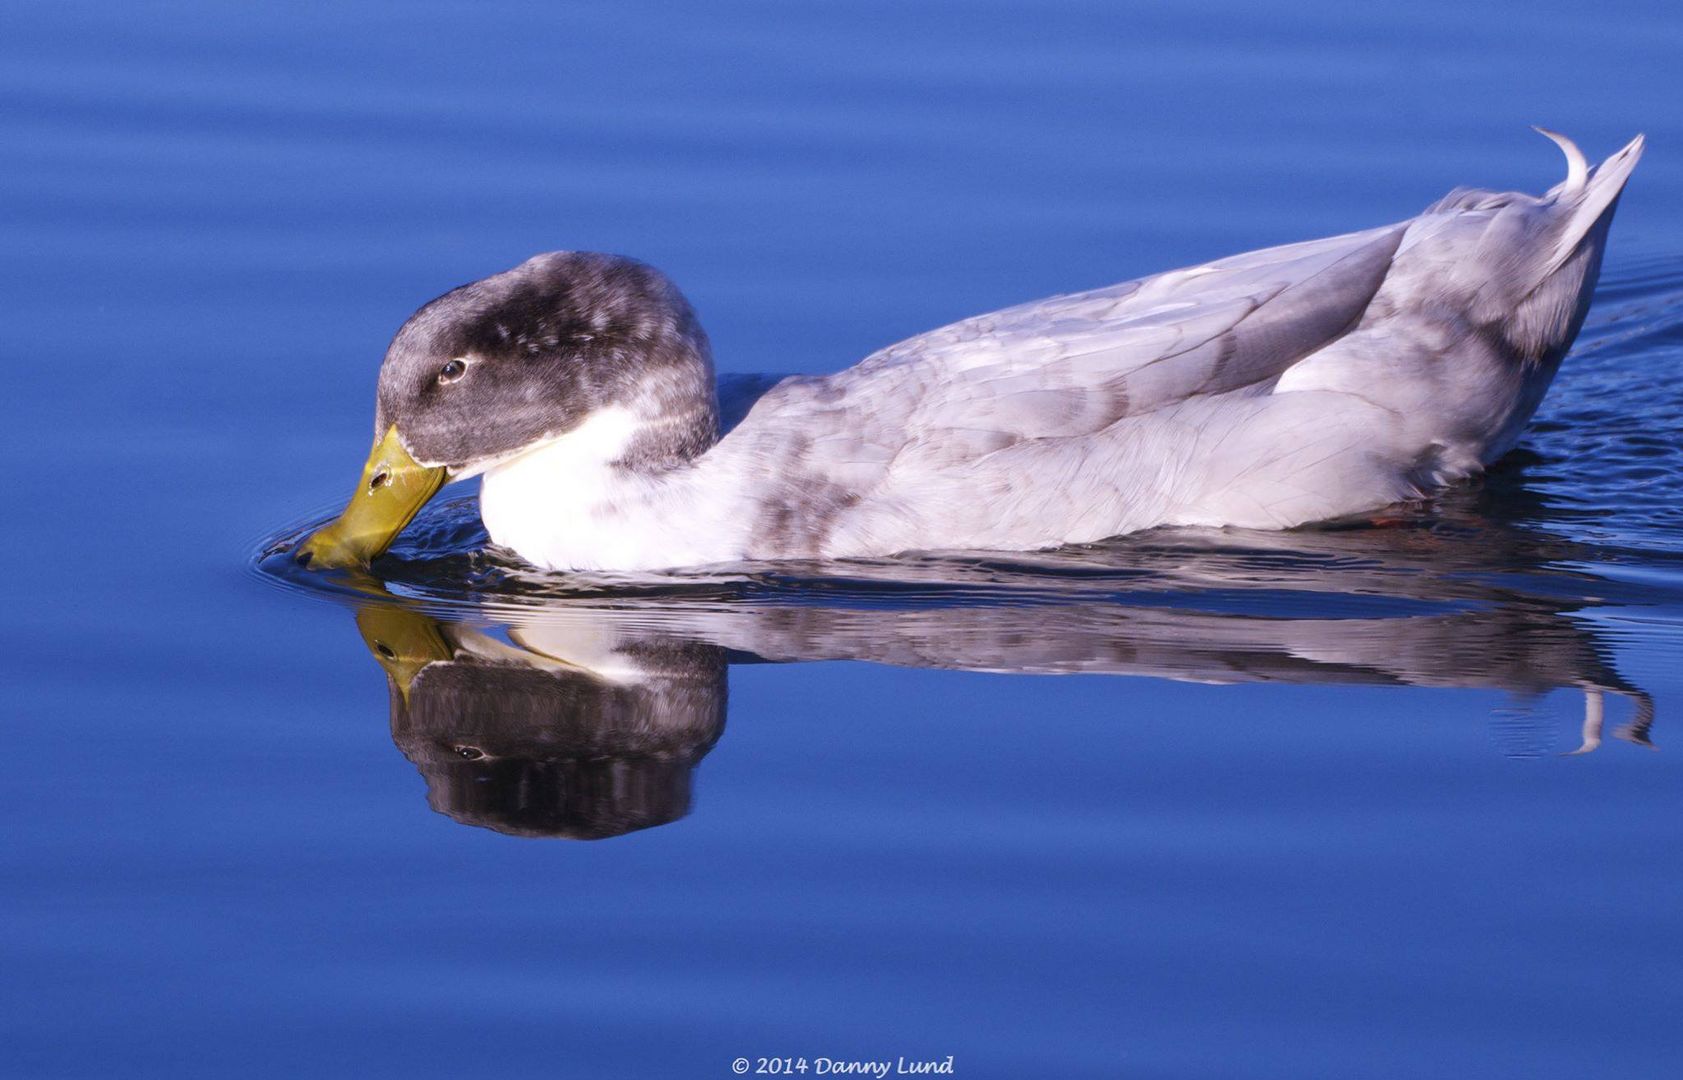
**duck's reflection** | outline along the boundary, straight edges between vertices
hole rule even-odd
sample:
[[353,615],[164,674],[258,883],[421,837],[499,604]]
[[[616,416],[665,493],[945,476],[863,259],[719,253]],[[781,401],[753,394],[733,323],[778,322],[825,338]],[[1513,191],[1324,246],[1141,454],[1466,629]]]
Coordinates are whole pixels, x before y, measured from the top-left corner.
[[[1473,542],[1463,535],[1367,533],[1279,537],[1243,549],[1131,548],[1133,563],[1107,552],[1099,587],[1062,556],[1063,585],[1050,589],[1031,567],[1004,585],[1040,581],[1038,588],[977,592],[977,573],[1001,586],[998,572],[945,561],[938,573],[925,565],[916,601],[883,591],[872,567],[855,567],[849,588],[806,589],[744,599],[706,590],[598,591],[533,597],[522,608],[485,609],[461,622],[440,618],[368,581],[357,619],[365,641],[390,676],[392,737],[426,779],[431,806],[459,821],[518,835],[601,838],[670,822],[689,812],[693,770],[724,730],[728,662],[845,659],[909,666],[1012,672],[1088,672],[1214,683],[1332,683],[1505,690],[1525,702],[1566,687],[1584,694],[1578,753],[1601,745],[1605,718],[1616,708],[1624,721],[1614,734],[1647,745],[1654,714],[1649,697],[1616,672],[1596,621],[1584,615],[1610,583],[1561,566],[1570,552],[1516,550],[1512,532],[1496,530]],[[950,595],[933,587],[956,581],[965,587]]]
[[689,811],[692,770],[718,738],[725,720],[726,667],[720,650],[701,643],[648,640],[629,649],[582,655],[571,661],[514,645],[468,626],[441,621],[399,606],[369,604],[356,617],[365,641],[390,678],[392,739],[426,779],[431,807],[458,821],[516,835],[595,839],[671,822]]

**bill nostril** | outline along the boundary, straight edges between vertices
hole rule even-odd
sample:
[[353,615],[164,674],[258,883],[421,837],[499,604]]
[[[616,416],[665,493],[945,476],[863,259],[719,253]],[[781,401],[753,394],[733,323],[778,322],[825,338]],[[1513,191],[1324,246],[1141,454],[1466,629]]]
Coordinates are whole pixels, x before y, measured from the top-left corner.
[[385,470],[381,470],[372,477],[369,482],[369,491],[372,493],[388,485],[391,480],[391,475],[389,471]]

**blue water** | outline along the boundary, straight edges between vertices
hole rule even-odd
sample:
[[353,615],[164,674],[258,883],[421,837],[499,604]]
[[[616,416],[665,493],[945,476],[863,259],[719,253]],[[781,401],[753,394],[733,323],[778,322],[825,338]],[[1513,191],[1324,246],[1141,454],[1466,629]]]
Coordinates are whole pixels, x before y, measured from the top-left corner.
[[[964,1077],[1665,1077],[1683,1056],[1675,993],[1683,980],[1683,759],[1676,750],[1683,618],[1683,13],[1672,3],[785,4],[13,5],[0,14],[0,344],[7,597],[0,614],[7,745],[0,813],[0,1075],[730,1077],[734,1058],[945,1059]],[[634,253],[669,272],[697,305],[724,371],[826,371],[949,319],[1234,252],[1405,218],[1457,184],[1542,190],[1563,164],[1527,123],[1564,129],[1597,156],[1645,130],[1651,145],[1619,210],[1597,306],[1524,446],[1488,480],[1387,529],[1288,534],[1156,534],[1055,555],[753,570],[628,592],[611,581],[543,580],[480,550],[470,502],[437,505],[370,580],[328,590],[259,556],[342,499],[366,448],[374,373],[389,334],[419,302],[547,248]],[[626,690],[545,659],[635,655],[647,677]],[[1605,712],[1586,742],[1586,698]]]

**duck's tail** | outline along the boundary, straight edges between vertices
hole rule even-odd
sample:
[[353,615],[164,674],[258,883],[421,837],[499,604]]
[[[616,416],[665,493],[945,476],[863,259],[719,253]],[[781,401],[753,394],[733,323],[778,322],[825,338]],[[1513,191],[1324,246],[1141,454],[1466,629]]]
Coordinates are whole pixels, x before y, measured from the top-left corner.
[[1544,199],[1565,212],[1555,219],[1556,237],[1542,276],[1546,278],[1562,268],[1590,242],[1598,246],[1605,243],[1605,234],[1618,200],[1643,151],[1646,139],[1640,133],[1624,147],[1592,170],[1577,145],[1564,135],[1539,127],[1537,131],[1558,145],[1567,158],[1568,172],[1565,179],[1545,194]]
[[1512,358],[1550,368],[1565,354],[1581,325],[1598,278],[1610,224],[1621,193],[1643,150],[1642,135],[1593,169],[1572,141],[1554,132],[1538,129],[1561,148],[1568,162],[1565,179],[1538,198],[1509,193],[1463,191],[1454,193],[1438,206],[1449,211],[1473,211],[1465,216],[1477,239],[1456,255],[1455,275],[1471,289],[1466,311],[1474,325],[1487,327]]

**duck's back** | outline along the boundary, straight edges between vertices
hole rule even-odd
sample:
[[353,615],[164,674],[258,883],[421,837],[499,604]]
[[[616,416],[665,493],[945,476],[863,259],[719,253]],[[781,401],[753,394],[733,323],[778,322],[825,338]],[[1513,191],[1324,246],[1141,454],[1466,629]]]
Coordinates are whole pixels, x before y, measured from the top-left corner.
[[1378,508],[1474,471],[1513,445],[1576,333],[1595,281],[1614,204],[1641,150],[1640,138],[1591,173],[1568,143],[1569,178],[1542,197],[1458,190],[1415,219],[1395,226],[1268,250],[972,318],[899,343],[834,376],[790,379],[772,389],[708,456],[713,470],[754,491],[748,556],[762,557],[871,555],[934,548],[1022,549],[1088,541],[1162,524],[1286,527]]

